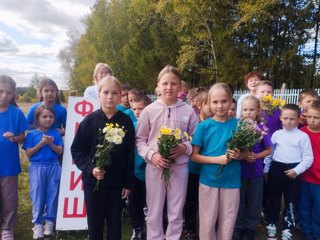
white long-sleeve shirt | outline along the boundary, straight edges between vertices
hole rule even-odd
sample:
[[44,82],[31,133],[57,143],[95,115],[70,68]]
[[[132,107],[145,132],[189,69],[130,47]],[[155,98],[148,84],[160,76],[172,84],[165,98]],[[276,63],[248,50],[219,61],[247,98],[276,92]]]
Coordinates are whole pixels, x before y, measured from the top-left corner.
[[290,130],[282,129],[277,131],[272,135],[271,139],[273,146],[273,153],[264,159],[265,164],[264,171],[266,174],[269,170],[272,161],[280,162],[286,164],[299,163],[293,170],[299,175],[305,171],[310,167],[313,162],[313,155],[311,143],[309,138],[307,134],[301,131],[297,127]]

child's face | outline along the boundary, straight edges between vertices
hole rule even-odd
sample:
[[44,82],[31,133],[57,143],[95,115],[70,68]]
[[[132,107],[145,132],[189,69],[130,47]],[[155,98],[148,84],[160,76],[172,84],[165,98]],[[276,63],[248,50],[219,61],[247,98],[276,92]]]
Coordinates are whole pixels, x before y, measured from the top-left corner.
[[14,91],[10,83],[1,83],[0,81],[0,108],[6,108],[12,100],[14,96]]
[[250,92],[255,92],[257,86],[260,82],[262,80],[258,77],[256,76],[252,76],[254,77],[249,78],[247,82],[247,86]]
[[43,109],[38,118],[38,123],[40,128],[45,129],[49,129],[52,125],[54,122],[54,115],[50,110],[46,109]]
[[116,105],[120,103],[121,101],[121,92],[118,86],[113,82],[107,82],[101,89],[99,93],[99,97],[101,106],[103,110],[111,110],[115,109]]
[[50,85],[46,85],[42,88],[41,92],[42,98],[43,96],[43,101],[50,103],[54,103],[56,100],[57,92],[56,88]]
[[320,111],[318,111],[312,108],[310,108],[309,110],[308,108],[306,115],[308,127],[311,131],[320,132]]
[[222,89],[216,89],[211,92],[209,106],[216,119],[219,120],[225,119],[228,115],[228,112],[231,105],[231,98],[227,92]]
[[255,102],[249,99],[242,101],[241,114],[242,118],[245,118],[250,119],[255,121],[256,120],[259,113],[259,109]]
[[107,76],[111,76],[111,74],[107,68],[103,67],[99,69],[97,73],[96,78],[97,84],[103,77]]
[[121,97],[121,103],[124,107],[128,107],[126,108],[130,107],[128,97],[128,90],[122,90]]
[[256,97],[260,99],[264,97],[264,96],[271,95],[272,97],[273,93],[273,88],[271,86],[265,85],[261,85],[263,86],[258,86],[256,90]]
[[142,112],[146,106],[145,105],[142,101],[138,102],[133,102],[132,105],[132,110],[136,118],[139,119],[139,117]]
[[132,104],[135,97],[135,95],[131,93],[129,93],[128,96],[128,100],[130,107],[131,108],[132,108]]
[[175,74],[171,73],[167,73],[162,76],[162,77],[158,82],[158,89],[161,95],[161,99],[167,104],[173,104],[177,101],[177,97],[179,92],[181,88],[181,81]]
[[309,105],[313,103],[314,101],[318,100],[317,97],[316,97],[309,95],[305,95],[299,103],[299,106],[305,110],[307,110]]
[[231,117],[235,117],[236,115],[236,107],[237,107],[236,103],[234,103],[232,102],[228,112],[228,116]]
[[299,122],[299,117],[295,111],[288,109],[287,109],[282,110],[282,111],[280,119],[284,128],[287,130],[290,130],[298,126]]

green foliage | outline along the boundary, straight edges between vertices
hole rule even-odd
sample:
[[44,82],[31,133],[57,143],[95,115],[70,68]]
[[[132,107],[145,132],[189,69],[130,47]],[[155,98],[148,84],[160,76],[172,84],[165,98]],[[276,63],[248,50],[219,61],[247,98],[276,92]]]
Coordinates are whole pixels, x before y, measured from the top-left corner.
[[287,83],[291,87],[305,87],[309,83],[307,78],[313,77],[316,84],[319,77],[319,71],[313,71],[316,60],[311,63],[310,59],[317,59],[318,53],[305,54],[305,47],[315,30],[319,5],[318,1],[252,0],[228,1],[214,0],[210,1],[150,0],[98,0],[92,9],[92,13],[85,21],[86,31],[78,40],[72,34],[69,48],[60,54],[60,59],[65,63],[71,88],[81,93],[88,86],[92,84],[92,73],[97,62],[107,62],[113,69],[116,77],[121,81],[153,93],[157,74],[166,64],[176,65],[181,72],[184,79],[192,85],[209,85],[218,81],[229,83],[237,88],[243,87],[242,78],[244,74],[255,69],[265,72],[268,78],[278,87],[283,83]]

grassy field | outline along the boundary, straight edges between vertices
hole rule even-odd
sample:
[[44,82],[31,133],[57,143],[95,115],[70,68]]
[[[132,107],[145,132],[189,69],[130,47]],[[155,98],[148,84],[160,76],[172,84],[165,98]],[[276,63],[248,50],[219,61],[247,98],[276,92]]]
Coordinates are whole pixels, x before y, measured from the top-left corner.
[[[32,239],[32,226],[31,219],[32,209],[30,200],[29,195],[29,186],[28,167],[29,163],[23,150],[20,154],[21,158],[22,172],[19,176],[19,207],[18,211],[19,219],[18,223],[14,230],[15,238],[17,240],[27,240]],[[87,239],[87,231],[70,231],[66,232],[63,232],[59,232],[54,236],[50,239],[69,240],[83,240]],[[122,226],[122,239],[129,240],[131,236],[132,231],[130,225],[130,220],[128,214],[124,220]],[[265,234],[265,223],[258,224],[258,230],[256,236],[256,240],[262,240],[266,239]],[[303,238],[301,234],[298,230],[294,230],[294,240],[302,240]],[[19,103],[19,107],[26,113],[31,104],[27,104]]]

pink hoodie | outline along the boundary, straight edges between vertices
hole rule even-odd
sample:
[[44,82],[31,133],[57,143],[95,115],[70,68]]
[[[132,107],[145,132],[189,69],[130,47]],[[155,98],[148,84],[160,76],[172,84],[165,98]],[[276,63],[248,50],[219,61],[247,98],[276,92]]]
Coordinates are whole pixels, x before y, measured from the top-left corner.
[[[181,133],[187,132],[189,136],[193,136],[197,126],[198,122],[198,118],[195,112],[192,107],[183,102],[179,98],[174,105],[167,106],[159,99],[146,107],[143,111],[139,118],[136,130],[136,144],[139,155],[152,166],[156,167],[151,161],[153,154],[158,151],[157,138],[160,134],[160,130],[162,126],[166,126],[174,129],[178,127],[181,131]],[[190,141],[183,141],[187,148],[186,154],[178,157],[175,164],[172,165],[171,169],[175,169],[187,165],[190,156],[192,152],[192,147]]]

